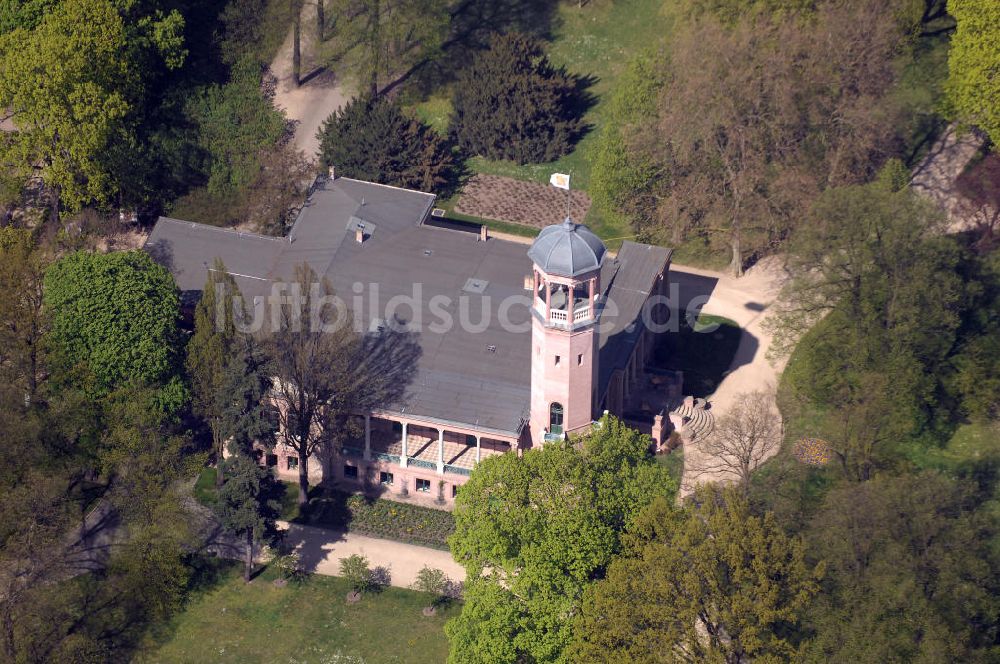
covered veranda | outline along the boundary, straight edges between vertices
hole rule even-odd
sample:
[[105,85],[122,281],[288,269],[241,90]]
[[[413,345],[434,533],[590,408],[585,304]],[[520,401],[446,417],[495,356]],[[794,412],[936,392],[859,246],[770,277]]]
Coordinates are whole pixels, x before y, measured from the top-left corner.
[[440,475],[451,474],[468,476],[477,464],[488,457],[509,452],[517,447],[515,438],[506,439],[499,436],[488,436],[469,428],[431,423],[381,413],[364,417],[358,428],[364,430],[364,435],[343,445],[343,456],[354,457],[368,461],[380,461],[397,465],[401,468],[420,468],[433,471]]

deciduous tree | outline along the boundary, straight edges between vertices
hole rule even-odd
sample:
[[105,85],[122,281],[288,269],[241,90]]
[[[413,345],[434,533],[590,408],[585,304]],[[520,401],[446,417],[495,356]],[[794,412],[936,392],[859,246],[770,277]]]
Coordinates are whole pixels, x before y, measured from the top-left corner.
[[714,430],[698,444],[702,454],[700,460],[687,463],[689,470],[696,475],[702,473],[716,474],[730,481],[736,481],[744,492],[749,491],[751,475],[761,464],[778,451],[782,440],[781,415],[778,410],[771,392],[755,391],[740,394],[731,408],[715,421]]
[[606,577],[588,588],[575,625],[569,661],[584,663],[712,662],[734,664],[749,661],[790,661],[797,645],[788,638],[788,629],[794,626],[818,588],[823,569],[807,564],[802,540],[788,537],[770,514],[754,516],[744,498],[732,488],[716,494],[712,489],[699,491],[694,505],[677,512],[663,499],[658,497],[638,519],[625,540],[625,551],[609,565]]
[[53,217],[58,219],[62,204],[73,212],[93,200],[107,202],[115,188],[106,155],[111,143],[125,139],[130,94],[125,88],[136,83],[136,74],[130,67],[124,22],[112,4],[106,0],[72,0],[55,6],[33,30],[17,29],[0,38],[0,108],[11,109],[16,130],[5,143],[2,156],[5,166],[22,172],[25,178],[37,171],[49,190]]
[[807,611],[806,627],[817,636],[805,648],[806,661],[871,662],[891,660],[941,662],[952,661],[985,662],[995,657],[998,634],[998,559],[989,542],[995,541],[998,525],[994,511],[982,508],[983,496],[972,483],[957,481],[932,471],[902,477],[882,476],[860,486],[844,483],[830,491],[806,532],[809,556],[827,561],[827,572],[822,591]]
[[572,636],[567,617],[578,611],[583,590],[591,580],[601,575],[619,547],[621,534],[634,517],[654,496],[672,495],[675,488],[665,470],[654,463],[649,453],[650,440],[612,418],[604,418],[592,436],[581,441],[582,452],[571,445],[550,444],[522,455],[499,455],[483,461],[458,496],[455,509],[456,531],[450,542],[453,556],[465,566],[468,580],[462,614],[445,626],[451,643],[450,662],[575,661],[564,651]]
[[332,452],[337,443],[353,433],[351,415],[390,404],[401,398],[414,373],[419,349],[409,334],[387,329],[365,335],[358,333],[346,306],[336,307],[334,290],[328,280],[319,278],[306,263],[295,267],[294,280],[288,285],[291,294],[273,317],[278,328],[268,330],[267,346],[275,381],[272,393],[279,419],[279,441],[298,455],[299,505],[308,502],[309,478],[309,461],[320,451]]
[[49,339],[63,370],[83,365],[94,376],[96,390],[104,393],[130,382],[162,386],[178,379],[178,349],[179,295],[171,274],[142,251],[102,254],[79,251],[63,257],[46,270],[44,282],[44,304],[51,321]]
[[49,326],[43,307],[43,287],[44,272],[48,262],[43,253],[36,245],[29,231],[8,227],[0,229],[0,374],[8,385],[23,388],[29,400],[34,400],[37,390],[43,352],[43,338]]
[[987,133],[995,144],[1000,144],[1000,75],[997,71],[997,61],[1000,56],[1000,5],[990,0],[951,0],[947,6],[948,12],[955,17],[957,24],[949,55],[949,75],[947,85],[947,95],[951,106],[956,114],[967,122],[979,127]]
[[[887,93],[897,79],[897,61],[905,52],[908,33],[901,27],[893,7],[877,0],[858,3],[822,2],[805,17],[797,12],[746,12],[729,22],[709,13],[690,20],[675,35],[662,62],[662,84],[655,122],[646,117],[635,119],[621,132],[629,147],[616,153],[627,174],[635,170],[643,177],[619,181],[626,188],[617,198],[630,203],[622,208],[644,235],[675,244],[689,242],[729,250],[733,273],[741,274],[746,257],[772,249],[798,224],[816,195],[827,187],[865,181],[898,149],[899,105],[897,98]],[[598,170],[599,178],[615,177],[612,172]]]

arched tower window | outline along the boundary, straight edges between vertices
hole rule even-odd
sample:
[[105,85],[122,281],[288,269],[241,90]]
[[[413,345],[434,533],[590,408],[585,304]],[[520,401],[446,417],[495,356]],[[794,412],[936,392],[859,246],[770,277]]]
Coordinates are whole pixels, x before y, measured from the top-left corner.
[[550,406],[550,424],[549,429],[550,433],[557,434],[563,433],[563,407],[560,403],[553,402]]

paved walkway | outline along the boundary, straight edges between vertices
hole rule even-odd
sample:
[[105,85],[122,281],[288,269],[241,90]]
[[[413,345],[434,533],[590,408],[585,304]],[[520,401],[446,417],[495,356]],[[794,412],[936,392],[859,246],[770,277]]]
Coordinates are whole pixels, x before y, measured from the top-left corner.
[[[773,362],[766,357],[772,342],[772,336],[764,327],[785,278],[781,265],[782,257],[767,257],[746,271],[744,277],[736,278],[723,273],[675,264],[671,268],[671,280],[680,287],[680,304],[682,308],[699,305],[702,312],[726,317],[736,322],[742,330],[741,338],[729,370],[713,394],[708,397],[713,415],[717,419],[731,408],[739,395],[743,393],[774,388],[786,361],[785,357]],[[710,466],[697,439],[684,446],[685,465],[680,492],[681,499],[691,493],[697,484],[730,479],[721,472],[696,472],[691,468]]]
[[[319,144],[316,134],[324,120],[347,101],[350,94],[332,72],[324,71],[313,77],[300,86],[296,87],[292,75],[293,28],[288,34],[271,65],[271,71],[279,80],[273,104],[283,110],[288,118],[297,122],[294,139],[295,146],[305,153],[307,160],[316,161]],[[301,16],[301,33],[302,77],[309,76],[312,65],[316,34],[316,3],[304,3]]]
[[340,575],[339,561],[356,553],[367,557],[371,567],[382,566],[389,568],[391,576],[391,585],[399,587],[410,587],[415,581],[418,573],[425,565],[443,570],[447,576],[456,581],[465,581],[465,570],[454,561],[449,552],[388,540],[304,525],[279,522],[279,527],[287,531],[285,542],[299,553],[304,570],[325,575]]
[[956,181],[971,161],[982,148],[986,141],[982,134],[972,131],[962,131],[954,124],[949,126],[937,141],[933,144],[926,157],[913,171],[911,186],[914,190],[928,197],[936,203],[948,214],[949,222],[948,232],[959,232],[975,225],[975,220],[967,218],[968,214],[962,207],[962,199],[956,190]]

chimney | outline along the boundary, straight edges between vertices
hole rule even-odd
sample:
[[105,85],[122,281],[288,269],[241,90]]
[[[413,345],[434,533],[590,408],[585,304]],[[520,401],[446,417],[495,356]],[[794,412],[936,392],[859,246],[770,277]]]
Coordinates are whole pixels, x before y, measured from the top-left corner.
[[335,166],[331,165],[328,169],[328,176],[331,181],[336,179],[336,175]]
[[356,227],[355,240],[360,244],[364,242],[364,223],[358,223]]
[[483,242],[487,241],[489,237],[488,231],[488,227],[484,224],[485,225],[481,225],[480,232],[480,236],[479,240]]

